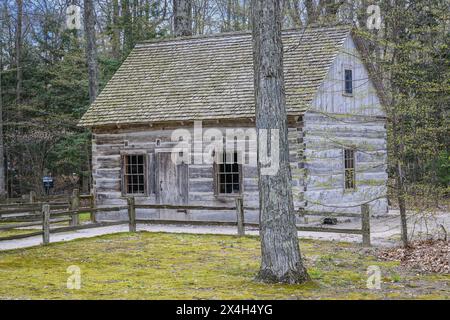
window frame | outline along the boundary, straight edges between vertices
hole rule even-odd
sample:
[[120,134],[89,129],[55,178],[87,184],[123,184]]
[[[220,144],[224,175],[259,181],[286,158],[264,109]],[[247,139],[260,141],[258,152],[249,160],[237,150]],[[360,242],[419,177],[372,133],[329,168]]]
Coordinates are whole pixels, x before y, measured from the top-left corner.
[[[237,151],[232,152],[233,156],[236,155],[237,162],[234,162],[230,165],[236,164],[238,169],[237,172],[231,171],[230,173],[224,172],[226,173],[221,173],[220,169],[220,165],[223,163],[218,162],[218,159],[222,159],[228,153],[224,151],[222,152],[215,152],[215,157],[213,165],[213,173],[214,195],[217,197],[238,197],[242,196],[243,192],[243,175],[242,164],[240,164],[238,160],[240,155]],[[221,186],[220,177],[221,174],[232,174],[230,175],[238,174],[238,178],[239,192],[225,193],[220,193],[220,184]],[[228,154],[232,154],[229,151]],[[235,184],[233,181],[231,184]],[[228,163],[224,163],[225,165]],[[225,184],[226,186],[226,181]]]
[[[141,152],[133,153],[135,152],[130,152],[121,154],[121,192],[123,196],[138,197],[144,197],[149,196],[149,177],[148,173],[149,167],[149,157],[147,153]],[[143,170],[142,177],[143,175],[143,180],[144,193],[128,193],[128,188],[127,177],[132,175],[131,174],[127,175],[127,167],[128,158],[134,156],[143,156]]]
[[[344,192],[351,192],[356,191],[356,150],[353,148],[343,148],[343,165],[344,173],[343,171],[344,181]],[[347,181],[348,181],[347,176],[347,172],[352,172],[352,186],[348,186]],[[351,159],[351,164],[353,164],[353,166],[349,168],[347,166],[347,161]],[[352,156],[352,158],[347,157],[347,152],[351,152]]]
[[[354,71],[352,67],[344,65],[343,68],[343,95],[351,97],[354,95]],[[351,86],[351,92],[348,92],[347,89],[347,83],[349,82],[347,79],[347,72],[348,70],[351,74],[351,78],[350,82]]]

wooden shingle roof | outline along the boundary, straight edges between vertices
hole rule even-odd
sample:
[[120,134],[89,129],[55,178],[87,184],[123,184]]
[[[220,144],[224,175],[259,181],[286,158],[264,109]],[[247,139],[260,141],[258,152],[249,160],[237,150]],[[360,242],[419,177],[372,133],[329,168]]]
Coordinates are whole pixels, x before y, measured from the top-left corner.
[[[89,127],[117,124],[146,123],[157,122],[241,118],[254,117],[253,66],[251,33],[231,33],[202,37],[182,38],[143,43],[137,45],[82,118],[79,125]],[[351,32],[351,28],[347,26],[335,26],[327,28],[312,28],[305,30],[287,31],[283,32],[284,56],[284,64],[287,110],[289,114],[301,114],[311,102],[317,90],[325,77],[332,62],[341,49],[344,42]]]

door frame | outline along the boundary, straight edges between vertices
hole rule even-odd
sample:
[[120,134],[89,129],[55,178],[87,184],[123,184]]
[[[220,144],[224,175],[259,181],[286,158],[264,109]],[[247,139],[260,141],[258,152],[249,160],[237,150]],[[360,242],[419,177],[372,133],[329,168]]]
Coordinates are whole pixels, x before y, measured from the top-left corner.
[[[159,149],[155,149],[155,158],[154,156],[155,162],[154,166],[155,174],[155,199],[156,203],[161,204],[169,204],[167,203],[161,203],[161,187],[160,172],[159,168],[160,160],[159,154],[164,153],[169,154],[174,153],[172,149],[163,148]],[[181,164],[187,166],[186,179],[186,186],[187,186],[185,198],[181,195],[182,187],[181,189],[180,184],[179,165],[174,163],[176,175],[175,180],[176,178],[176,184],[177,188],[176,192],[178,192],[179,198],[181,201],[185,200],[183,204],[188,204],[189,200],[189,164]]]

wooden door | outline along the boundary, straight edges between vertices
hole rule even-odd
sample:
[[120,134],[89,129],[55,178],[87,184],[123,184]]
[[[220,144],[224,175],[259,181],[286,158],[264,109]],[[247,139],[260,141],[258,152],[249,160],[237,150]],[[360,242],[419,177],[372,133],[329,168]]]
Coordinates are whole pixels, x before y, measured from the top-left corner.
[[[157,202],[160,204],[179,205],[188,203],[188,164],[180,164],[178,165],[172,161],[170,152],[158,152],[156,155],[156,190]],[[185,219],[185,213],[172,210],[160,209],[160,219]]]

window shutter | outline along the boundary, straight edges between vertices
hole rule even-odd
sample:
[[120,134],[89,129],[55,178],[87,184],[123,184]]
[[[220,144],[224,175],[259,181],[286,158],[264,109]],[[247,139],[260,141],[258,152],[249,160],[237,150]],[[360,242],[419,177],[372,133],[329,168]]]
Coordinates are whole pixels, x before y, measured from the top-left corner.
[[121,192],[122,196],[125,196],[126,194],[125,177],[125,167],[126,155],[122,154],[121,156],[120,165],[121,186]]
[[154,153],[150,153],[149,155],[148,153],[148,170],[147,168],[148,175],[147,173],[148,181],[148,194],[155,194],[156,192],[156,177],[155,170],[155,155]]
[[180,196],[183,204],[187,204],[189,200],[189,167],[186,163],[182,162],[184,163],[177,165],[178,187],[178,191],[180,192]]
[[244,189],[243,191],[244,184],[243,181],[243,165],[241,164],[238,165],[239,173],[239,185],[240,183],[239,189],[239,193],[242,194],[243,194]]
[[214,195],[217,196],[218,196],[219,191],[218,180],[218,176],[217,178],[218,172],[218,165],[216,161],[214,161],[213,164],[212,168],[213,182]]

